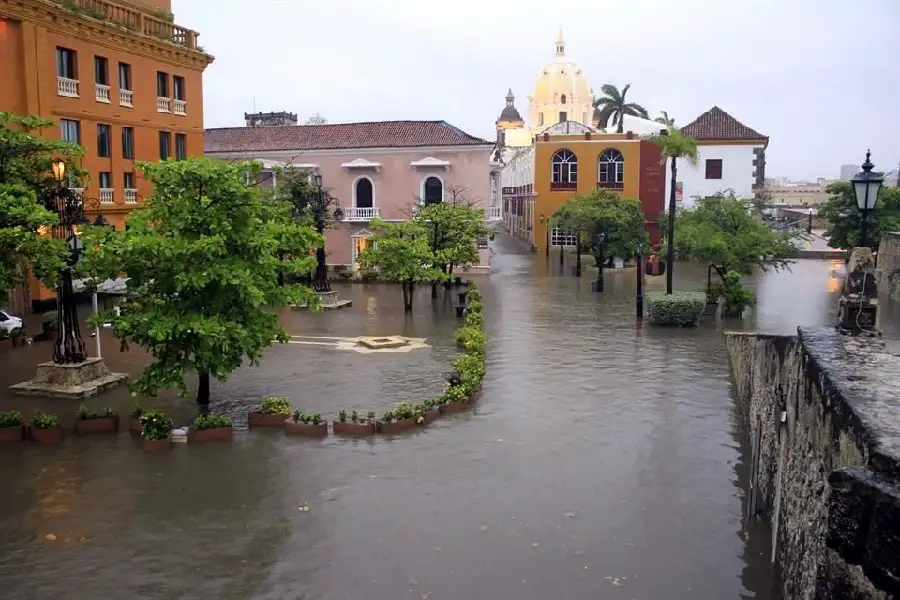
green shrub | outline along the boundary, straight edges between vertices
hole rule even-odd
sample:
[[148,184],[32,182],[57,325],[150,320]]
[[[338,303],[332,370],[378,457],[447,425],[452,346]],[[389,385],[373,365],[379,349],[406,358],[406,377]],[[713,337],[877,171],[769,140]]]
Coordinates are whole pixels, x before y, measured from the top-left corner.
[[211,412],[202,413],[195,417],[192,427],[195,431],[210,429],[225,428],[232,426],[232,421],[230,416],[226,414],[222,414]]
[[146,440],[162,440],[168,437],[174,427],[174,423],[173,419],[160,409],[146,409],[140,417],[141,433],[142,438]]
[[37,429],[50,429],[59,426],[59,419],[57,415],[43,412],[38,410],[35,414],[30,424]]
[[0,412],[0,428],[7,428],[18,427],[23,424],[21,413],[19,411],[12,410],[4,412]]
[[746,288],[740,281],[741,276],[739,272],[731,270],[726,273],[723,281],[714,284],[712,288],[716,294],[724,299],[724,309],[723,314],[727,317],[740,317],[747,306],[754,306],[756,303],[756,297],[754,293]]
[[467,397],[475,392],[483,379],[485,371],[484,366],[483,356],[474,354],[466,354],[459,356],[452,364],[460,376],[460,386]]
[[467,399],[467,395],[461,385],[450,385],[445,391],[441,397],[441,404],[448,404],[462,401]]
[[668,295],[661,292],[649,292],[646,297],[648,314],[651,323],[655,325],[695,326],[704,310],[706,303],[706,294],[702,292],[678,292]]
[[279,416],[287,416],[291,414],[291,400],[287,397],[268,396],[262,401],[261,412],[268,415]]
[[110,418],[116,417],[116,413],[108,405],[101,412],[91,411],[83,404],[77,409],[76,416],[76,420],[88,420]]
[[292,419],[294,423],[310,424],[317,425],[322,421],[321,413],[306,413],[295,409],[292,416]]
[[145,409],[137,405],[135,405],[132,410],[129,416],[132,419],[139,420],[143,413],[144,413]]

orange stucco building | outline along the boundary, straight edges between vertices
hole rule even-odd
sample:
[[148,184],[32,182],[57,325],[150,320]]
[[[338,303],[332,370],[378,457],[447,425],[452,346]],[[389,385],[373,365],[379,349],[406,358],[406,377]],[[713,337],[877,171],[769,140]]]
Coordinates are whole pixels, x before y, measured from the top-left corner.
[[[94,221],[99,214],[118,229],[124,228],[126,214],[143,203],[151,188],[135,166],[135,162],[203,155],[202,73],[213,60],[198,44],[198,33],[174,24],[170,0],[71,0],[65,4],[39,0],[0,0],[0,111],[41,116],[58,124],[41,132],[44,137],[74,141],[86,149],[80,166],[88,173],[83,185],[86,215]],[[14,303],[25,307],[53,298],[53,293],[34,281]]]

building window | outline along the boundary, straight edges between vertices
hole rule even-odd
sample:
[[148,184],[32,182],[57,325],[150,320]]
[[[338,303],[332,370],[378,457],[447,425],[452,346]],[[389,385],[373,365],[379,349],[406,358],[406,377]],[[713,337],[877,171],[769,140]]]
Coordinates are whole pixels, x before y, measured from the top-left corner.
[[60,119],[61,139],[76,144],[81,144],[80,133],[80,125],[79,121],[66,119]]
[[99,172],[99,188],[104,189],[112,189],[112,180],[110,172]]
[[168,159],[170,155],[171,139],[170,133],[161,131],[159,134],[159,154],[160,160],[164,160]]
[[617,150],[609,148],[603,151],[598,158],[598,187],[604,188],[621,190],[623,188],[624,174],[624,156]]
[[108,62],[107,58],[99,56],[94,56],[94,71],[95,83],[100,85],[107,86],[109,85],[108,70]]
[[569,246],[574,247],[576,244],[575,236],[570,234],[568,231],[553,226],[550,231],[550,246]]
[[707,159],[705,162],[705,179],[722,179],[723,169],[723,159]]
[[125,172],[123,180],[124,189],[129,190],[136,189],[134,177],[134,172]]
[[354,192],[354,208],[374,208],[374,191],[372,181],[366,177],[362,177],[356,181]]
[[99,157],[105,158],[109,158],[111,154],[111,131],[109,125],[102,124],[98,124],[97,129],[97,152]]
[[443,199],[443,184],[439,177],[433,176],[428,176],[423,183],[423,202],[427,204],[441,203]]
[[564,94],[561,95],[560,103],[564,105],[566,104],[566,95]]
[[119,86],[120,90],[125,90],[132,91],[131,82],[131,65],[120,62],[118,65],[118,70]]
[[567,121],[567,112],[561,111],[559,114],[559,122],[563,123]]
[[552,158],[551,189],[577,189],[577,159],[574,153],[567,149],[561,149],[554,154]]
[[131,127],[122,127],[122,157],[125,159],[134,159],[134,129]]
[[167,72],[157,71],[157,96],[161,98],[169,98],[169,76]]
[[63,78],[73,80],[77,80],[77,53],[73,50],[61,47],[57,47],[57,76]]
[[173,76],[173,85],[174,99],[185,101],[185,82],[183,77],[179,76]]
[[175,154],[176,160],[185,160],[187,157],[187,151],[186,134],[175,134]]

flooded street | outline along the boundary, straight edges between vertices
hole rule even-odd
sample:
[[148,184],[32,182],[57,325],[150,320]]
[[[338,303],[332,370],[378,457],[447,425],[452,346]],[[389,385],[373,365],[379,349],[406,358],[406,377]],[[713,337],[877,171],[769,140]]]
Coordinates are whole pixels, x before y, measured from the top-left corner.
[[[71,600],[107,598],[321,600],[563,599],[650,600],[777,598],[765,527],[742,523],[747,447],[730,380],[721,322],[710,321],[697,329],[659,329],[635,324],[633,270],[606,272],[604,294],[590,292],[591,270],[581,279],[560,275],[557,259],[530,255],[506,237],[497,236],[492,275],[481,278],[489,342],[482,398],[472,411],[446,418],[408,435],[354,440],[330,436],[323,441],[287,438],[279,431],[246,431],[246,412],[269,394],[291,396],[295,407],[335,415],[339,408],[380,411],[401,401],[419,401],[442,390],[442,378],[457,352],[453,333],[459,323],[443,290],[434,304],[427,285],[418,289],[413,316],[404,316],[399,288],[385,285],[339,286],[341,298],[353,300],[353,308],[327,313],[284,312],[284,325],[296,336],[401,335],[426,338],[431,347],[406,353],[362,354],[322,344],[281,344],[267,351],[260,367],[241,369],[226,383],[213,385],[213,409],[230,411],[239,430],[232,445],[177,446],[167,455],[144,454],[128,435],[69,440],[55,448],[20,443],[0,448],[0,597],[14,599],[64,597]],[[790,273],[764,273],[753,277],[760,304],[743,322],[727,322],[727,327],[790,333],[799,325],[831,324],[843,267],[839,262],[799,261]],[[41,343],[0,357],[0,408],[49,409],[72,421],[78,402],[9,396],[5,386],[32,376],[36,362],[49,359],[51,346]],[[183,424],[195,413],[192,398],[135,399],[123,388],[89,402],[127,413],[134,401],[170,409]],[[125,354],[105,330],[102,348],[111,370],[138,374],[148,359],[138,348]],[[677,264],[676,287],[690,291],[706,285],[704,266]],[[649,289],[663,289],[663,278],[656,278]]]

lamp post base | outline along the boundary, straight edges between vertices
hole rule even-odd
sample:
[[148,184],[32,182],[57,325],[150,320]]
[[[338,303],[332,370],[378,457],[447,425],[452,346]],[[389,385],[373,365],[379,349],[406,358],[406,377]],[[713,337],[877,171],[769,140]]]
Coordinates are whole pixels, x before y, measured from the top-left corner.
[[51,361],[39,364],[35,376],[32,380],[18,383],[8,387],[11,393],[19,395],[44,396],[59,398],[80,399],[91,397],[125,383],[129,374],[110,372],[102,358],[92,357],[79,363],[67,364],[58,364]]

